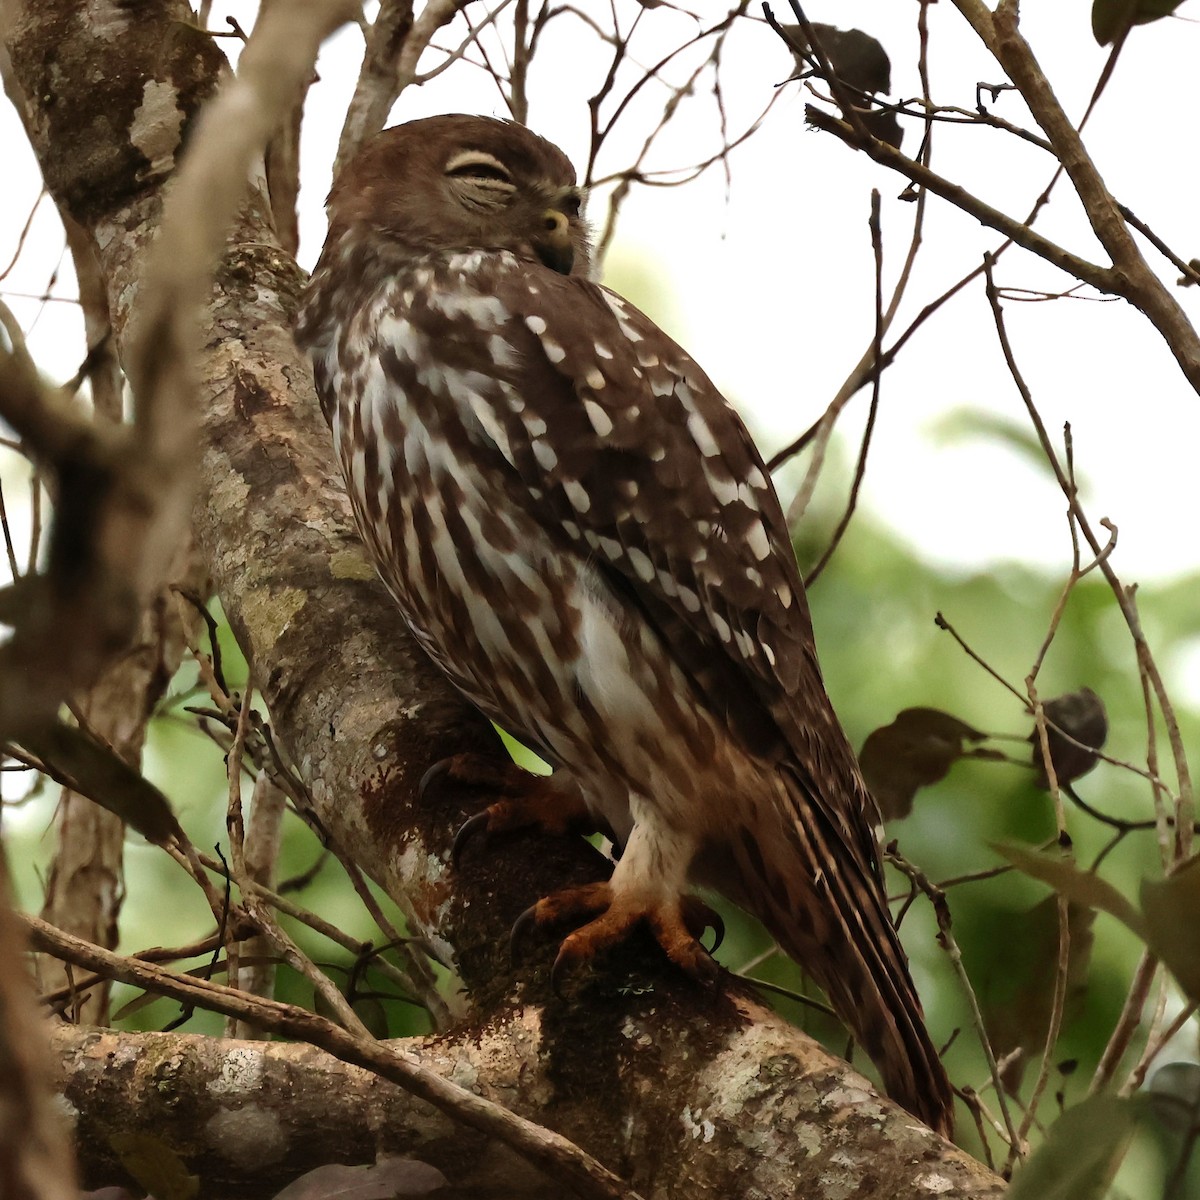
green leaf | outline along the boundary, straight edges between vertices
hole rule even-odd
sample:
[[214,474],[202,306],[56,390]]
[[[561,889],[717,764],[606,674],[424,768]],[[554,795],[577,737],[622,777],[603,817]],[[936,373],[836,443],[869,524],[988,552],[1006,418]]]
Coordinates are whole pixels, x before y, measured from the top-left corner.
[[1071,901],[1104,911],[1117,918],[1143,940],[1149,942],[1145,920],[1132,903],[1111,884],[1093,873],[1084,871],[1066,860],[1036,851],[1024,845],[1007,842],[990,843],[996,851],[1024,873],[1049,885]]
[[1022,844],[992,843],[994,849],[1024,873],[1047,884],[1073,902],[1099,909],[1117,918],[1146,943],[1150,950],[1169,968],[1191,1000],[1200,1004],[1200,855],[1163,880],[1143,880],[1140,889],[1141,913],[1107,881],[1062,859],[1038,852]]
[[[1011,915],[1011,936],[1001,937],[992,949],[979,995],[984,1025],[997,1057],[1009,1058],[1001,1077],[1010,1094],[1017,1094],[1026,1065],[1042,1051],[1050,1025],[1059,955],[1060,921],[1058,896],[1050,893],[1028,910]],[[1081,1012],[1087,995],[1088,972],[1093,943],[1094,909],[1069,901],[1067,910],[1069,957],[1062,1019],[1064,1031]],[[1008,1057],[1019,1048],[1024,1054]]]
[[163,1140],[145,1132],[115,1132],[108,1135],[109,1142],[126,1171],[157,1200],[196,1200],[200,1190],[200,1179],[188,1171],[183,1159]]
[[1194,858],[1179,870],[1162,880],[1143,880],[1140,889],[1140,899],[1145,918],[1148,945],[1171,971],[1192,1001],[1200,1003],[1200,858]]
[[940,445],[954,445],[969,441],[983,441],[991,445],[1003,445],[1041,474],[1050,475],[1050,469],[1040,442],[1026,425],[1007,418],[965,407],[959,407],[947,412],[932,425],[931,430]]
[[1043,1144],[1016,1172],[1005,1200],[1102,1200],[1123,1157],[1133,1132],[1140,1106],[1134,1101],[1106,1095],[1095,1095],[1066,1111],[1051,1127]]

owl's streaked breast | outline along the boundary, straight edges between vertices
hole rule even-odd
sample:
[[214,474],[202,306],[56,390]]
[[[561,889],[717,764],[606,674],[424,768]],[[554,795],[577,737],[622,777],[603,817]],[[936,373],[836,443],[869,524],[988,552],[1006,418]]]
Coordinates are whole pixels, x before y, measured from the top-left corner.
[[[634,621],[590,557],[530,511],[499,410],[519,415],[536,452],[546,425],[515,383],[521,363],[511,335],[516,317],[493,295],[496,274],[520,268],[510,256],[467,254],[420,262],[389,280],[344,326],[325,352],[328,402],[334,436],[360,527],[391,593],[424,649],[479,708],[548,758],[579,773],[647,784],[668,740],[655,734],[670,721],[691,730],[688,744],[704,758],[717,741],[711,721],[703,711],[682,712],[676,697],[688,691],[652,631]],[[615,812],[592,790],[612,827],[628,827],[627,807]]]

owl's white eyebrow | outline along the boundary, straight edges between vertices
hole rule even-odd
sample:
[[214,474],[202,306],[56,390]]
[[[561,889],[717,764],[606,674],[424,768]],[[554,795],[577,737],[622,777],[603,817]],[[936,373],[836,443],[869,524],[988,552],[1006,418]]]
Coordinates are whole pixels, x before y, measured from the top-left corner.
[[466,166],[482,166],[492,168],[507,178],[510,173],[508,168],[498,159],[489,153],[478,150],[466,150],[455,155],[446,163],[445,172],[450,175]]

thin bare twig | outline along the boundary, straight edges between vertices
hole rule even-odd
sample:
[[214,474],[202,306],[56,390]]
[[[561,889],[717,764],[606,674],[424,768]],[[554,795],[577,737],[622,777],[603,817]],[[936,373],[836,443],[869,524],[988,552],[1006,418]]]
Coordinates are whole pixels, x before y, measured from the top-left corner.
[[925,876],[923,872],[899,853],[893,844],[886,850],[886,859],[911,881],[931,901],[939,929],[938,940],[947,954],[967,1000],[972,1016],[972,1023],[986,1059],[991,1079],[994,1085],[1010,1148],[1019,1146],[1019,1139],[1006,1098],[1006,1094],[995,1057],[975,992],[963,963],[961,951],[954,936],[949,905],[945,894]]
[[874,311],[875,333],[871,356],[873,361],[872,380],[872,395],[850,492],[845,510],[825,550],[803,581],[807,589],[813,586],[832,556],[847,530],[856,508],[879,406],[882,368],[882,342],[884,323],[882,288],[883,257],[880,218],[880,193],[874,188],[871,194],[870,232],[875,268]]
[[500,1141],[587,1200],[639,1200],[623,1181],[569,1140],[439,1076],[402,1049],[349,1032],[325,1018],[294,1006],[251,996],[228,987],[182,975],[153,964],[139,962],[78,939],[30,915],[18,916],[35,948],[114,979],[220,1013],[255,1022],[280,1034],[315,1045],[342,1061],[357,1065],[421,1097],[452,1118]]
[[1118,1020],[1101,1056],[1089,1087],[1089,1094],[1095,1094],[1105,1089],[1114,1077],[1141,1021],[1144,1008],[1159,965],[1158,961],[1148,949],[1143,949]]
[[[1189,766],[1175,710],[1142,629],[1133,589],[1127,589],[1120,581],[1104,553],[1104,547],[1093,530],[1073,491],[1071,481],[1065,473],[1032,398],[1030,391],[1017,365],[1003,320],[996,321],[999,342],[1009,371],[1025,405],[1042,449],[1060,487],[1072,508],[1079,529],[1096,558],[1096,564],[1108,583],[1127,625],[1137,652],[1140,670],[1145,673],[1165,725],[1178,781],[1175,818],[1176,861],[1182,861],[1190,855],[1195,814],[1194,795]],[[1000,307],[994,284],[990,276],[993,260],[985,254],[985,270],[989,276],[988,290],[994,313]]]
[[[269,908],[262,902],[254,888],[254,880],[247,870],[241,796],[241,767],[248,729],[252,689],[248,684],[242,698],[233,745],[228,757],[228,804],[227,827],[230,836],[233,880],[238,886],[246,910],[262,933],[287,964],[309,981],[319,997],[345,1028],[361,1037],[371,1036],[340,990],[308,957],[282,928]],[[231,983],[238,979],[235,958],[237,946],[227,946]]]
[[[1057,896],[1058,940],[1053,993],[1048,1024],[1037,1075],[1018,1132],[1018,1138],[1010,1147],[1008,1162],[1010,1168],[1023,1157],[1028,1135],[1033,1125],[1039,1101],[1049,1081],[1054,1050],[1059,1038],[1066,999],[1070,957],[1069,909],[1067,897],[1060,892]],[[1035,674],[1031,673],[1026,682],[1029,702],[1034,711],[1037,743],[1054,807],[1060,852],[1068,859],[1072,858],[1066,815],[1049,741],[1048,721],[1036,690]]]
[[[815,438],[814,449],[805,477],[788,507],[787,516],[790,525],[797,525],[807,510],[821,473],[837,419],[848,403],[867,382],[871,381],[875,392],[883,370],[894,360],[894,353],[883,353],[882,340],[894,321],[909,285],[922,242],[927,210],[927,195],[923,187],[916,190],[916,207],[906,257],[883,315],[877,322],[872,341],[837,392],[819,421],[791,445],[771,458],[768,467],[773,471]],[[918,10],[918,33],[920,49],[918,66],[926,109],[931,106],[928,65],[927,0],[921,0]],[[932,154],[933,135],[932,124],[927,120],[917,160],[928,167]]]

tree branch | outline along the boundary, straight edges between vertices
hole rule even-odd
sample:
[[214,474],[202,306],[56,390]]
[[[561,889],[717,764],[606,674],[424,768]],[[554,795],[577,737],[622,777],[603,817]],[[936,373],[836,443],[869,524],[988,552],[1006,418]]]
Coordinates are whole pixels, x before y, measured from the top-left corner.
[[639,1200],[616,1176],[562,1137],[438,1075],[403,1049],[348,1031],[316,1013],[171,971],[163,966],[122,957],[57,930],[36,918],[22,917],[31,943],[37,948],[116,979],[242,1020],[250,1020],[285,1036],[294,1037],[324,1050],[342,1061],[362,1067],[417,1096],[461,1122],[505,1144],[590,1200]]
[[1100,266],[1072,253],[1005,213],[990,206],[970,192],[914,160],[886,142],[859,134],[846,122],[810,104],[805,111],[807,122],[816,128],[833,134],[852,147],[861,150],[874,160],[900,173],[917,185],[948,201],[983,224],[998,231],[1013,242],[1069,274],[1106,293],[1124,296],[1122,277],[1110,268]]
[[[314,1045],[230,1041],[175,1034],[132,1034],[64,1026],[54,1034],[64,1093],[79,1116],[86,1178],[93,1187],[117,1182],[122,1175],[102,1130],[131,1123],[186,1153],[206,1192],[233,1197],[260,1194],[325,1161],[368,1162],[381,1152],[415,1156],[432,1163],[469,1194],[548,1200],[562,1196],[562,1184],[528,1173],[499,1144],[525,1152],[508,1134],[533,1122],[569,1122],[594,1131],[598,1102],[619,1112],[617,1157],[642,1195],[816,1195],[851,1170],[859,1200],[917,1200],[936,1193],[977,1200],[1000,1196],[1005,1185],[969,1156],[932,1135],[896,1106],[877,1097],[859,1075],[747,996],[711,998],[707,1030],[687,1030],[670,1014],[687,984],[607,997],[611,1011],[598,1021],[582,1007],[517,1009],[450,1036],[366,1044],[311,1013],[188,979],[90,948],[32,921],[34,940],[91,968],[101,967],[134,981],[247,1017]],[[593,1070],[583,1079],[567,1071],[555,1043],[563,1029],[603,1042],[589,1047]],[[265,1150],[248,1162],[230,1155],[226,1135],[232,1119],[271,1131]],[[453,1119],[433,1118],[404,1092],[427,1098]],[[432,1080],[431,1075],[470,1082],[471,1092]],[[496,1103],[524,1114],[501,1124]],[[405,1090],[395,1091],[375,1077],[390,1079]],[[461,1121],[484,1136],[463,1133]]]

